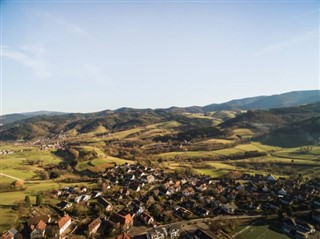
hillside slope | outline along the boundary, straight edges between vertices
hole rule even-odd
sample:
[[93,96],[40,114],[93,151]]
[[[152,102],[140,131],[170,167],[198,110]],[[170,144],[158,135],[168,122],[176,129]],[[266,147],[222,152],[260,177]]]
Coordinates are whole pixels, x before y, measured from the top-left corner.
[[274,108],[289,107],[312,103],[316,102],[320,102],[320,90],[311,90],[309,91],[297,91],[286,93],[268,96],[262,96],[233,100],[225,103],[219,104],[213,104],[202,107],[206,112],[220,110],[239,110],[262,109],[269,109]]

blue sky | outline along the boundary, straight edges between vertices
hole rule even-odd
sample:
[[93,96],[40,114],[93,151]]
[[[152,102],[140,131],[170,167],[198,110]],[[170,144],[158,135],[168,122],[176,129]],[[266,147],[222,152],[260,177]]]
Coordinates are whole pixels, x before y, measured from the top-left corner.
[[297,90],[319,89],[319,10],[320,6],[318,1],[285,2],[249,1],[210,2],[191,1],[187,2],[151,1],[97,1],[93,2],[65,1],[1,1],[2,27],[1,57],[2,61],[2,113],[6,113],[46,110],[73,112],[91,112],[122,107],[153,108],[176,106],[206,105],[250,96],[267,95]]

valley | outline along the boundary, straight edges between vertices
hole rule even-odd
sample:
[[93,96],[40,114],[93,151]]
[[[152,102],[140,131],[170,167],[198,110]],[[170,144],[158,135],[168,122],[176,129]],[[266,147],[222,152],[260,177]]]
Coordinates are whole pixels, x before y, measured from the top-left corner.
[[[116,112],[102,112],[89,115],[69,114],[46,116],[38,116],[4,125],[1,130],[1,153],[0,229],[5,231],[11,226],[21,228],[28,212],[24,207],[26,197],[31,197],[31,205],[36,206],[36,197],[40,192],[45,199],[45,207],[55,208],[60,199],[51,195],[52,190],[61,190],[66,187],[87,188],[93,192],[102,190],[103,180],[108,181],[107,173],[122,165],[143,165],[143,167],[159,170],[167,175],[183,175],[187,178],[191,177],[210,178],[215,181],[228,180],[235,182],[249,183],[248,178],[266,178],[271,176],[277,179],[307,181],[318,178],[320,171],[320,104],[316,103],[302,106],[267,110],[227,110],[202,113],[182,112],[173,113],[166,110],[144,110],[126,109]],[[157,185],[138,193],[131,190],[126,201],[141,198]],[[110,195],[120,189],[120,182],[104,192],[105,196]],[[90,214],[87,207],[82,205],[83,215]],[[88,206],[97,204],[95,200],[90,199]],[[163,223],[158,217],[159,226]],[[234,228],[231,233],[237,233]]]

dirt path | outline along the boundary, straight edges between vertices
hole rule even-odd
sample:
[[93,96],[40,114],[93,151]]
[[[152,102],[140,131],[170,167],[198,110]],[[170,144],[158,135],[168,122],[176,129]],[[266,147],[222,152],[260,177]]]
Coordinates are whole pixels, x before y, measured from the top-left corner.
[[12,176],[2,173],[0,173],[0,176],[3,176],[11,178],[17,180],[21,181],[25,181],[25,180]]
[[2,173],[0,173],[0,176],[3,176],[11,178],[17,180],[22,181],[28,183],[36,183],[49,181],[51,180],[32,180],[34,181],[30,180],[26,180],[22,179],[12,176]]

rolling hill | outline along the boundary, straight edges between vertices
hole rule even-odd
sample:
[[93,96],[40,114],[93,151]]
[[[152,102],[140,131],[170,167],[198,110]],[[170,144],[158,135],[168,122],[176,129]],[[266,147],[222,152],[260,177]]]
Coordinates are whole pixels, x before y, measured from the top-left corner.
[[66,113],[51,111],[37,111],[35,112],[17,113],[12,114],[8,114],[0,116],[0,124],[6,124],[15,122],[21,120],[38,116],[48,116],[61,115],[66,114]]
[[317,102],[320,102],[320,90],[311,90],[309,91],[297,91],[280,94],[268,96],[262,96],[240,99],[236,100],[232,100],[228,102],[220,104],[214,104],[208,105],[203,107],[204,111],[208,112],[212,111],[223,110],[241,110],[260,109],[264,109],[279,108],[295,106]]
[[[166,109],[142,109],[122,108],[115,110],[107,110],[94,113],[71,113],[67,114],[58,112],[39,112],[19,114],[5,115],[0,119],[7,123],[0,127],[0,140],[28,140],[55,135],[61,133],[75,135],[91,133],[95,135],[112,132],[117,132],[164,122],[171,121],[177,122],[179,126],[176,129],[176,134],[184,135],[184,132],[196,129],[196,135],[203,129],[209,128],[215,126],[223,130],[241,128],[249,129],[253,131],[256,136],[266,134],[280,128],[285,127],[291,124],[319,116],[320,112],[320,103],[316,103],[305,105],[306,102],[317,102],[320,91],[316,90],[314,91],[302,91],[270,96],[262,96],[231,101],[220,105],[213,105],[202,107],[195,106],[183,108],[173,107]],[[287,108],[264,109],[276,105],[285,105]],[[259,110],[253,110],[243,111],[243,109],[253,108],[260,106]],[[212,108],[216,109],[213,111],[205,112]],[[231,109],[242,109],[240,110],[226,110],[226,108]],[[293,105],[295,107],[287,107]]]

